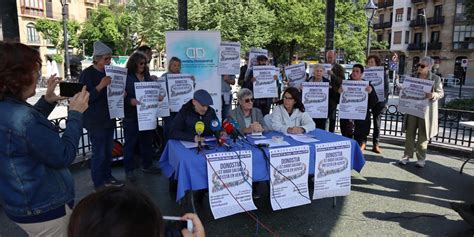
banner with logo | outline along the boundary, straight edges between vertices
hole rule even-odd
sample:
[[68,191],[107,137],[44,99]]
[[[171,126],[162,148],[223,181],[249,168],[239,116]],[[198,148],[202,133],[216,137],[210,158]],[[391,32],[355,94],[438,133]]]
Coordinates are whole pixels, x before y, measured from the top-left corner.
[[136,106],[138,122],[139,127],[139,131],[150,130],[154,130],[157,126],[157,121],[156,116],[158,108],[159,98],[159,87],[157,82],[153,81],[154,82],[138,82],[134,83],[135,89],[136,98],[140,103]]
[[193,86],[194,83],[192,79],[192,75],[188,74],[167,74],[166,76],[168,81],[169,105],[171,112],[177,112],[181,109],[182,105],[186,103],[193,98],[194,91]]
[[425,118],[425,114],[429,105],[429,99],[426,98],[426,93],[430,93],[432,91],[433,81],[429,80],[410,77],[406,76],[403,82],[402,88],[400,92],[399,103],[398,108],[401,113],[409,114],[421,118]]
[[170,112],[168,96],[167,91],[166,83],[166,79],[165,77],[161,77],[155,82],[157,82],[158,88],[158,107],[156,117],[165,117],[170,116]]
[[303,63],[299,63],[301,64],[288,65],[290,66],[285,67],[285,73],[289,83],[290,88],[291,87],[295,87],[299,89],[301,85],[306,79],[305,64]]
[[313,118],[328,118],[329,94],[329,82],[303,82],[302,85],[303,88],[302,93],[302,100],[305,108],[305,112],[306,112]]
[[314,188],[313,199],[318,199],[339,196],[345,196],[349,195],[351,188],[351,142],[347,140],[345,141],[327,143],[315,144],[316,154],[315,163]]
[[124,118],[124,95],[126,84],[127,72],[127,68],[105,65],[105,71],[107,76],[111,77],[111,83],[107,87],[107,94],[108,106],[110,118]]
[[253,90],[254,98],[258,99],[259,98],[273,98],[278,96],[277,82],[274,77],[275,75],[275,66],[255,66],[253,69],[253,74],[256,80],[253,84]]
[[240,73],[240,42],[229,42],[223,41],[225,42],[221,42],[219,52],[219,64],[218,73],[221,75],[235,75]]
[[368,93],[365,88],[369,85],[369,81],[365,81],[343,80],[342,85],[343,91],[340,97],[339,110],[339,117],[342,119],[365,120],[368,106]]
[[272,210],[278,210],[312,203],[309,197],[308,184],[309,162],[309,157],[310,151],[309,146],[305,145],[306,146],[299,146],[269,149],[271,166],[270,169],[270,195]]
[[385,95],[384,82],[385,73],[384,68],[383,66],[379,66],[375,67],[365,68],[363,78],[364,76],[364,80],[370,81],[376,92],[379,101],[384,101],[387,95]]
[[[169,31],[165,33],[166,43],[166,48],[167,62],[169,62],[172,57],[178,57],[181,61],[181,72],[195,76],[196,84],[195,90],[204,89],[209,92],[212,97],[214,106],[212,106],[216,111],[218,117],[221,117],[222,100],[221,97],[221,77],[218,73],[219,55],[219,49],[221,41],[220,32],[214,31]],[[169,90],[170,104],[171,106],[171,93]]]
[[249,150],[240,150],[242,151],[228,152],[221,152],[209,154],[206,154],[207,164],[208,184],[209,201],[211,210],[215,219],[216,219],[242,212],[256,209],[252,199],[252,152]]

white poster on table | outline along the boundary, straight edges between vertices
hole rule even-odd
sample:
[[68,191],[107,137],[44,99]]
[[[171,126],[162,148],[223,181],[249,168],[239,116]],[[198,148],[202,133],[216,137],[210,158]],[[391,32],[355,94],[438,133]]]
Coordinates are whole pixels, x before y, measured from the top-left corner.
[[220,43],[219,54],[219,62],[218,73],[221,75],[235,75],[240,73],[240,42],[228,42],[224,41]]
[[425,118],[425,114],[429,105],[429,99],[426,98],[426,93],[431,93],[433,85],[433,81],[429,80],[410,77],[406,76],[404,81],[400,92],[399,103],[398,108],[401,113],[408,114],[421,118]]
[[329,82],[302,82],[303,87],[302,94],[302,99],[305,110],[312,118],[328,118],[329,94]]
[[178,112],[184,104],[194,97],[193,96],[194,91],[193,86],[194,83],[192,79],[192,75],[188,74],[167,74],[169,98],[169,105],[171,112]]
[[227,152],[222,152],[206,154],[207,164],[208,184],[209,201],[211,210],[215,219],[221,218],[245,211],[255,210],[256,208],[253,202],[252,195],[252,152],[248,150],[241,150],[243,151]]
[[339,110],[339,118],[344,119],[361,120],[365,120],[368,106],[368,93],[365,88],[369,85],[369,81],[365,81],[343,80],[342,85],[343,91],[340,97]]
[[314,188],[313,199],[318,199],[330,197],[349,195],[351,188],[351,144],[349,140],[329,143],[315,144],[316,154],[315,163]]
[[105,65],[105,71],[107,76],[111,77],[111,83],[107,87],[107,96],[109,113],[111,118],[124,118],[124,99],[125,95],[124,95],[126,84],[127,72],[127,68],[115,66]]
[[249,51],[249,58],[248,65],[246,73],[246,77],[247,76],[250,70],[253,69],[254,66],[257,65],[257,58],[259,55],[263,55],[267,57],[268,59],[268,50],[259,48],[251,48]]
[[384,78],[385,74],[384,67],[382,66],[376,66],[378,67],[374,67],[366,68],[364,71],[364,80],[369,81],[370,81],[376,92],[379,101],[384,101],[387,95],[385,95]]
[[303,63],[299,63],[301,64],[288,65],[290,66],[285,67],[285,73],[290,87],[295,87],[299,89],[301,85],[306,79],[305,64]]
[[158,107],[156,117],[165,117],[170,116],[170,112],[169,103],[166,85],[166,78],[162,77],[161,77],[155,82],[157,82],[158,88]]
[[274,78],[275,74],[275,66],[255,66],[253,69],[253,74],[256,80],[253,84],[253,90],[254,98],[258,99],[259,98],[273,98],[278,96],[277,82]]
[[152,130],[157,127],[157,121],[156,116],[158,108],[159,100],[159,87],[156,81],[150,82],[138,82],[134,83],[135,89],[136,98],[139,103],[136,107],[137,111],[137,115],[139,128],[139,131]]
[[269,149],[271,166],[270,169],[270,196],[272,208],[274,210],[278,210],[303,205],[312,203],[309,197],[308,185],[309,163],[309,157],[310,151],[309,146],[305,145],[306,146],[299,146]]

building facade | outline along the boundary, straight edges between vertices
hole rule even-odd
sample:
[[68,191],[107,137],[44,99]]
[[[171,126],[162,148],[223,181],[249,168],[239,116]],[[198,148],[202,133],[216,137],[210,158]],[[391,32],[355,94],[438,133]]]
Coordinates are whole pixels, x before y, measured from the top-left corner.
[[378,8],[377,13],[378,17],[374,25],[374,31],[377,35],[377,40],[380,41],[384,40],[389,42],[390,50],[374,50],[383,58],[387,58],[391,59],[395,53],[398,55],[398,73],[402,75],[411,74],[415,69],[420,59],[426,55],[435,59],[434,71],[447,78],[454,77],[459,79],[465,85],[469,85],[474,86],[474,61],[468,64],[468,68],[463,68],[461,63],[463,59],[474,60],[474,25],[469,25],[466,21],[464,0],[377,0]]

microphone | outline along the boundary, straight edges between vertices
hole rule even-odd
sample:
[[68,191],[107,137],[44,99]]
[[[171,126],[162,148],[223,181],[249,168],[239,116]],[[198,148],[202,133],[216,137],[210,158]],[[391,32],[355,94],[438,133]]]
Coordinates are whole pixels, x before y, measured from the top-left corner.
[[239,135],[242,139],[246,139],[246,136],[240,132],[240,124],[231,117],[229,115],[227,119],[229,120],[229,121],[234,127],[234,129],[237,134],[238,137]]
[[[203,122],[201,121],[197,121],[195,125],[195,131],[199,138],[201,138],[202,133],[203,134],[205,126]],[[202,144],[201,139],[199,139],[198,144],[198,152],[202,150]]]
[[230,134],[233,139],[234,143],[235,143],[239,135],[234,126],[228,119],[224,120],[223,124],[222,128],[223,127],[227,134]]
[[222,128],[220,121],[217,119],[213,119],[211,122],[211,130],[214,134],[216,138],[216,141],[219,146],[222,146],[225,141],[220,135],[220,130],[221,132]]

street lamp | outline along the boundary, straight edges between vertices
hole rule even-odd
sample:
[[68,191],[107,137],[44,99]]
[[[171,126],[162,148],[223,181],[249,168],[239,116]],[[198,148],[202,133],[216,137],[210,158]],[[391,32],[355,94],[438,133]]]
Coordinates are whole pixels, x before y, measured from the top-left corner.
[[423,56],[427,57],[428,43],[428,29],[427,24],[426,11],[427,10],[423,9],[423,14],[419,14],[418,16],[422,16],[424,18],[425,28],[425,55]]
[[369,0],[367,4],[365,6],[365,12],[367,19],[368,28],[367,31],[367,51],[366,56],[369,56],[370,52],[370,31],[370,27],[374,16],[377,9],[377,7],[373,2],[373,0]]
[[64,47],[64,54],[65,70],[64,74],[66,82],[67,81],[69,81],[70,77],[70,64],[68,40],[67,20],[67,12],[68,4],[67,0],[61,0],[63,21],[63,27]]

